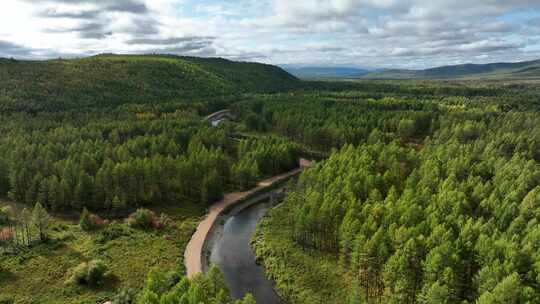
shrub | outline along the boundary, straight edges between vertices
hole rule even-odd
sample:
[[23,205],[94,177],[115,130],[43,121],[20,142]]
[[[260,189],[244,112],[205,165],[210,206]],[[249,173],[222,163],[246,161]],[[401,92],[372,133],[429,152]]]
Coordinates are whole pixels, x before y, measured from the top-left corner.
[[70,278],[69,283],[73,283],[81,285],[87,285],[94,286],[102,284],[107,275],[108,268],[104,262],[98,259],[96,259],[89,262],[84,262],[80,264],[72,270],[72,274]]
[[[4,249],[5,251],[5,247],[9,246],[10,243],[13,238],[13,230],[9,228],[2,228],[4,229],[0,229],[0,252],[1,254]],[[1,272],[1,264],[0,266],[0,274]]]
[[115,296],[112,301],[113,304],[131,304],[135,303],[137,294],[137,292],[135,289],[127,288],[128,289],[123,289],[118,292]]
[[164,227],[166,226],[170,226],[174,223],[173,222],[169,216],[163,213],[161,213],[160,216],[159,221]]
[[100,285],[103,281],[106,276],[108,269],[107,265],[102,261],[100,260],[93,260],[88,263],[87,282],[90,285]]
[[88,268],[88,263],[84,262],[75,267],[72,271],[72,274],[69,281],[70,282],[78,284],[84,284],[86,283]]
[[11,304],[15,303],[13,299],[9,298],[4,298],[4,296],[0,295],[0,304]]
[[108,226],[98,234],[95,241],[98,243],[104,244],[112,240],[116,239],[120,237],[125,236],[130,234],[129,228],[126,227],[122,225],[114,224]]
[[90,213],[86,208],[84,208],[79,224],[82,230],[86,231],[90,231],[98,229],[106,225],[108,222],[97,215],[95,214]]
[[156,216],[156,215],[153,211],[146,209],[140,208],[134,213],[130,215],[127,221],[130,226],[133,227],[146,229],[151,228],[158,230],[165,228],[165,224],[168,220],[167,216],[162,215],[161,218]]
[[155,215],[152,211],[145,209],[140,208],[135,212],[130,215],[128,219],[128,224],[133,227],[145,228],[149,228],[152,222],[152,220]]
[[12,214],[12,210],[11,207],[1,207],[0,210],[0,225],[3,225],[8,223],[10,218],[10,214]]
[[13,230],[10,228],[4,228],[0,230],[0,242],[6,242],[12,239],[13,235]]

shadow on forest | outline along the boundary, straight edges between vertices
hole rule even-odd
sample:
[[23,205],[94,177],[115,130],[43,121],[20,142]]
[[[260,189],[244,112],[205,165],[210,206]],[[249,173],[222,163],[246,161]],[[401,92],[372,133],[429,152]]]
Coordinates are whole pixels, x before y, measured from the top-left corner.
[[14,273],[6,269],[4,269],[0,268],[0,284],[4,282],[10,281],[16,277]]
[[90,286],[87,288],[95,292],[116,292],[117,290],[120,286],[120,282],[121,282],[119,277],[113,274],[109,274],[104,281],[100,285],[96,286]]

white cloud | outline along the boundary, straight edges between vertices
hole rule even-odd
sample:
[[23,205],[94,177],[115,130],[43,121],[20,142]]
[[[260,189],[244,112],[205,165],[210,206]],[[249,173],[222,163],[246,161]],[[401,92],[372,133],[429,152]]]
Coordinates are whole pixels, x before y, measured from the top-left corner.
[[259,60],[271,63],[291,63],[337,65],[347,64],[365,66],[423,67],[449,63],[475,61],[479,62],[527,59],[537,55],[540,32],[540,1],[532,0],[262,0],[213,1],[208,3],[191,0],[4,0],[0,18],[0,56],[43,57],[61,55],[72,55],[102,52],[168,52],[191,55],[222,56],[234,59]]

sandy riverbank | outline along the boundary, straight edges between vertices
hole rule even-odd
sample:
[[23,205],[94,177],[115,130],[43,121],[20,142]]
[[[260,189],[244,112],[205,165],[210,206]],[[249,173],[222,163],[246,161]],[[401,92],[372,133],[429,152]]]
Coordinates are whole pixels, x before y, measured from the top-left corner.
[[227,194],[224,198],[211,206],[208,213],[205,218],[199,225],[196,231],[193,235],[186,248],[184,255],[184,261],[188,277],[191,278],[195,275],[203,271],[202,259],[204,244],[216,220],[221,213],[229,207],[242,201],[249,197],[270,187],[277,183],[297,175],[303,170],[311,165],[311,162],[307,160],[301,159],[299,168],[294,170],[259,182],[256,187],[250,190],[242,192],[236,192]]

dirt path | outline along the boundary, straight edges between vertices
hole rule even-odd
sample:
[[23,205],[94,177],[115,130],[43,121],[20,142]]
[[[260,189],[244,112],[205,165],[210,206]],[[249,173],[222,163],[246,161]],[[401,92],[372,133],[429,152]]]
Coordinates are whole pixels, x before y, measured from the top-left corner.
[[195,275],[202,272],[202,261],[203,247],[206,239],[217,218],[226,208],[243,200],[251,195],[271,186],[277,182],[282,181],[300,173],[303,170],[311,165],[310,161],[301,158],[300,163],[300,168],[294,170],[265,180],[258,183],[257,187],[245,192],[236,192],[227,194],[222,200],[217,202],[209,208],[209,212],[203,221],[199,225],[196,231],[193,235],[186,248],[184,255],[184,261],[186,268],[188,277],[191,278]]

